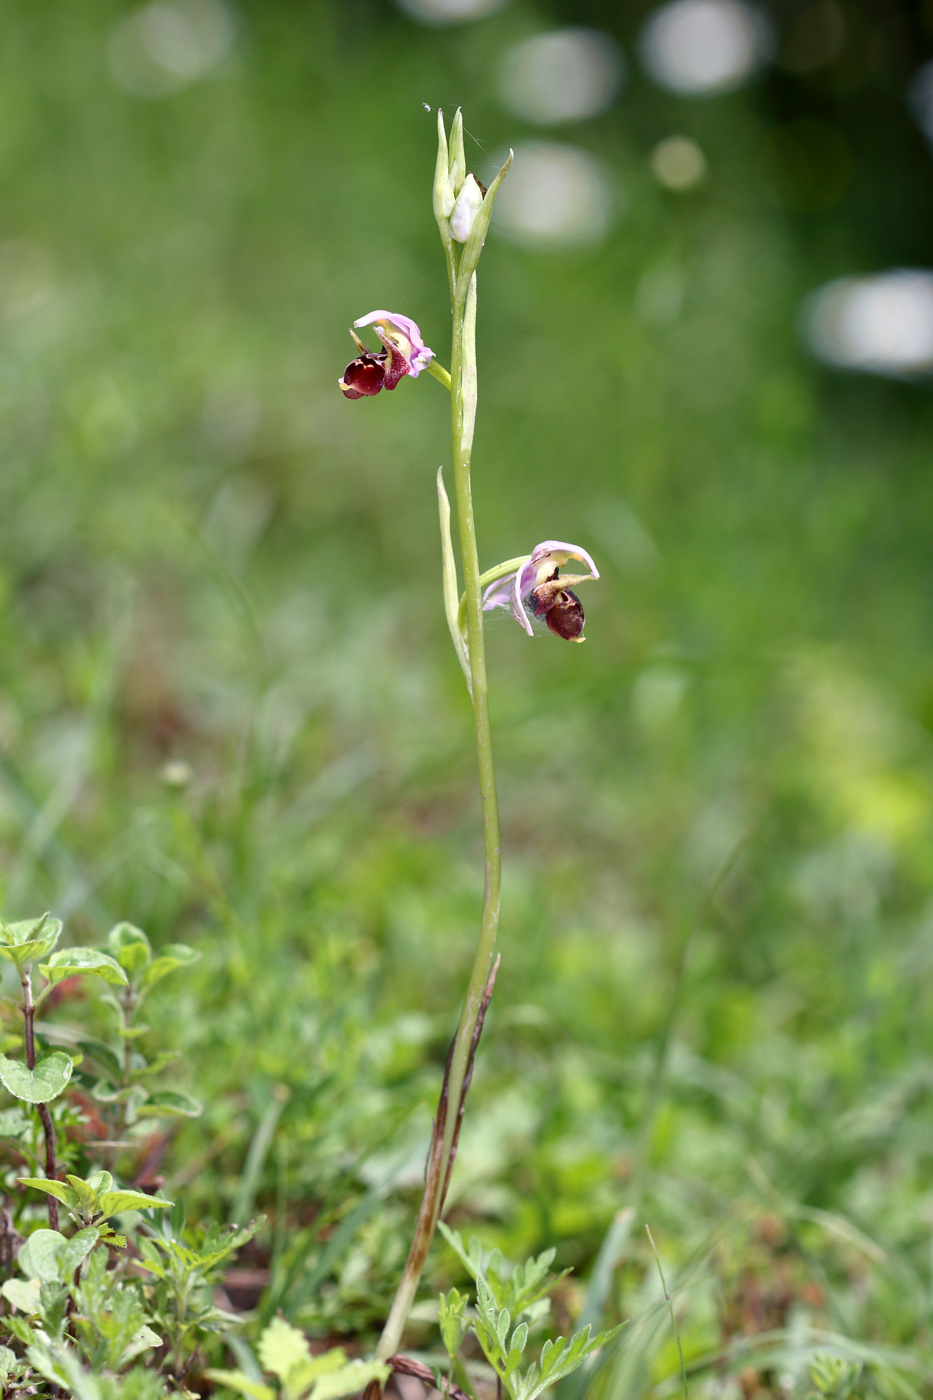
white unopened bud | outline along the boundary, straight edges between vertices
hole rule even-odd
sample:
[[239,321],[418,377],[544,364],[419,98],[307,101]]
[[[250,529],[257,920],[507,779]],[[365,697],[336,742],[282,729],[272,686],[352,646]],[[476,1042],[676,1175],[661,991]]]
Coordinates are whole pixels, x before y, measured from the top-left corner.
[[475,217],[483,203],[483,192],[471,172],[466,178],[453,206],[450,218],[450,235],[459,242],[466,243],[469,237]]

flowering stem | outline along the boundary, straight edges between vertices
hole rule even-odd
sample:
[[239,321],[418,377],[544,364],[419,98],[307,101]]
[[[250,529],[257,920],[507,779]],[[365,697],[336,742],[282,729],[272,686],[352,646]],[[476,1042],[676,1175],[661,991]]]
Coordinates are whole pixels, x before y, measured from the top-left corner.
[[483,629],[482,593],[472,502],[470,468],[477,395],[475,344],[476,272],[468,278],[452,279],[453,334],[451,364],[452,433],[455,489],[465,598],[465,628],[483,821],[485,884],[479,939],[452,1051],[426,1170],[425,1188],[409,1256],[375,1355],[383,1361],[397,1352],[443,1204],[451,1170],[463,1100],[480,1027],[488,999],[499,917],[501,864],[499,820],[491,738]]

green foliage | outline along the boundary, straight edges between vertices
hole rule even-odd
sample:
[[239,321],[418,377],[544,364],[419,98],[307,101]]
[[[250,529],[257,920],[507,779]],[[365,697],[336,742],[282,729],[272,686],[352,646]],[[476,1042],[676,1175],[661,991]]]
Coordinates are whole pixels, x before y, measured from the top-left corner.
[[338,1400],[342,1397],[359,1393],[372,1381],[384,1382],[388,1378],[390,1367],[377,1362],[348,1361],[344,1351],[337,1347],[312,1357],[305,1335],[282,1318],[276,1318],[262,1331],[257,1350],[263,1370],[273,1376],[278,1384],[272,1387],[250,1378],[241,1371],[214,1369],[207,1372],[209,1378],[252,1400],[316,1400]]
[[233,1226],[225,1229],[213,1223],[206,1228],[186,1228],[184,1207],[180,1202],[168,1215],[149,1222],[148,1230],[137,1239],[140,1256],[139,1266],[150,1278],[146,1293],[151,1318],[170,1345],[176,1373],[181,1374],[194,1341],[203,1334],[222,1332],[237,1324],[237,1317],[218,1307],[214,1299],[213,1290],[227,1261],[262,1225],[261,1219],[241,1228]]
[[33,1104],[46,1104],[58,1097],[64,1090],[71,1078],[74,1067],[73,1060],[62,1051],[49,1051],[38,1059],[33,1069],[0,1055],[0,1081],[9,1093],[26,1102]]
[[63,1182],[31,1178],[19,1178],[20,1184],[53,1196],[64,1204],[74,1219],[84,1225],[128,1211],[152,1209],[170,1209],[174,1203],[134,1190],[114,1188],[112,1173],[100,1169],[85,1180],[69,1174]]
[[806,1400],[850,1400],[859,1384],[863,1368],[861,1364],[841,1357],[824,1354],[815,1355],[810,1368],[809,1377],[813,1390]]
[[62,922],[46,913],[37,919],[7,923],[0,918],[0,957],[12,962],[21,976],[38,959],[46,956],[55,946],[62,931]]
[[476,1283],[476,1314],[467,1315],[467,1300],[454,1290],[448,1295],[441,1295],[439,1318],[442,1340],[452,1363],[456,1363],[460,1346],[467,1329],[473,1331],[486,1358],[512,1400],[534,1400],[546,1390],[578,1370],[586,1360],[621,1333],[624,1323],[591,1337],[592,1327],[588,1324],[568,1338],[546,1339],[537,1360],[528,1363],[523,1360],[531,1326],[541,1318],[545,1299],[570,1271],[555,1275],[547,1274],[556,1252],[553,1248],[521,1264],[506,1266],[499,1250],[485,1255],[479,1240],[473,1237],[465,1248],[461,1235],[440,1222],[439,1228]]

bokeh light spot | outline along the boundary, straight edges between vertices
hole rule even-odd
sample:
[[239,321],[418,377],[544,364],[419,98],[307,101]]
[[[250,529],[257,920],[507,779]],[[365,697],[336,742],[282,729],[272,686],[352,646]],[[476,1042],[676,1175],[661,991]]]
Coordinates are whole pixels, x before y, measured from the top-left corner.
[[655,11],[647,20],[639,40],[639,53],[643,66],[654,81],[664,88],[686,95],[712,95],[734,89],[749,79],[769,57],[773,47],[773,37],[767,22],[761,14],[739,0],[673,0]]
[[663,140],[654,148],[651,158],[652,171],[659,183],[675,191],[687,190],[695,186],[703,180],[707,167],[705,156],[700,146],[691,138],[681,135],[674,135]]
[[915,121],[929,141],[933,143],[933,61],[929,61],[918,69],[911,82],[908,94],[908,100]]
[[503,8],[509,0],[397,0],[398,7],[411,18],[422,23],[434,26],[441,26],[463,23],[482,18]]
[[499,233],[513,241],[535,247],[572,247],[600,242],[609,231],[612,209],[609,182],[601,164],[589,154],[572,146],[546,142],[531,142],[516,147],[514,163],[497,196],[493,226]]
[[898,269],[871,277],[837,279],[821,289],[809,300],[804,313],[804,331],[811,348],[821,360],[840,367],[896,377],[906,377],[933,372],[933,271]]
[[228,55],[235,37],[236,25],[232,12],[222,0],[153,0],[120,21],[111,34],[108,51],[111,73],[119,85],[137,97],[167,97],[213,72]]
[[624,76],[622,56],[613,39],[605,33],[587,28],[570,28],[532,38],[514,46],[506,54],[500,79],[500,93],[503,104],[512,112],[530,122],[541,124],[576,121],[590,117],[607,109],[616,97]]

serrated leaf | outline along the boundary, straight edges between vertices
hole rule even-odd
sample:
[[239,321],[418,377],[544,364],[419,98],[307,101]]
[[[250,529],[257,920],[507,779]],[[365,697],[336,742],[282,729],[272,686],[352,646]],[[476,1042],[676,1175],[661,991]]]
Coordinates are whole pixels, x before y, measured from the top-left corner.
[[[23,1279],[12,1278],[6,1280],[0,1288],[0,1292],[4,1298],[20,1311],[28,1315],[33,1315],[39,1311],[41,1286],[39,1278]],[[7,1325],[9,1320],[5,1319]]]
[[239,1370],[229,1370],[210,1368],[203,1373],[208,1379],[238,1392],[249,1400],[276,1400],[275,1391],[269,1386],[251,1379]]
[[144,932],[128,922],[120,922],[110,932],[106,940],[112,955],[131,979],[151,961],[151,948],[147,937]]
[[56,951],[46,964],[40,965],[40,971],[53,985],[69,977],[83,975],[95,975],[110,985],[126,985],[128,981],[127,974],[115,959],[98,949],[75,947]]
[[164,946],[159,954],[146,969],[141,980],[141,987],[147,991],[165,976],[181,967],[190,965],[200,959],[202,954],[184,944],[169,944]]
[[16,1371],[20,1369],[20,1364],[15,1355],[10,1349],[5,1346],[0,1345],[0,1380],[5,1381],[9,1379]]
[[49,1180],[45,1178],[33,1178],[21,1177],[16,1179],[20,1185],[36,1189],[54,1197],[68,1207],[76,1203],[74,1194],[66,1184],[58,1181]]
[[164,1200],[135,1190],[119,1190],[98,1192],[99,1206],[104,1215],[108,1217],[129,1210],[158,1209],[170,1209],[175,1202]]
[[146,1101],[137,1108],[137,1117],[167,1116],[172,1117],[199,1117],[203,1112],[203,1105],[193,1097],[180,1091],[161,1090],[151,1094]]
[[[308,1342],[304,1334],[281,1317],[275,1317],[264,1330],[258,1343],[257,1352],[262,1367],[284,1382],[294,1368],[309,1358]],[[345,1359],[345,1353],[338,1350],[339,1354],[335,1365],[340,1365]],[[322,1360],[336,1353],[326,1353]]]
[[42,1056],[31,1070],[21,1062],[0,1055],[0,1081],[9,1092],[19,1099],[33,1104],[48,1103],[60,1095],[70,1080],[74,1066],[70,1057],[62,1051],[51,1051]]

